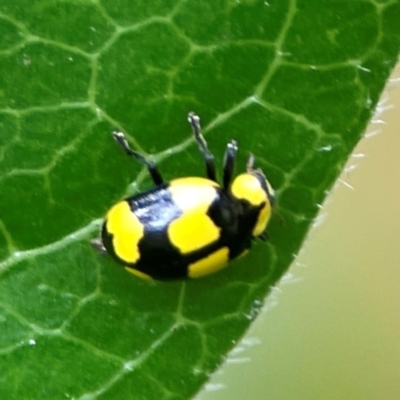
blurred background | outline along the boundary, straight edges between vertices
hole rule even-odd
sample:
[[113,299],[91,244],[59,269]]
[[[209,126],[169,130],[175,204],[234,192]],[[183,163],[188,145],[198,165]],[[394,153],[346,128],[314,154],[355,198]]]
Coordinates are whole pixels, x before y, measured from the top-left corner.
[[238,347],[230,355],[226,363],[198,396],[196,400],[239,400],[243,399],[260,400],[322,399],[327,400],[347,399],[356,400],[400,400],[400,63],[395,70],[381,100],[381,107],[387,108],[375,117],[349,161],[347,167],[326,201],[318,219],[296,261],[265,304],[265,308]]

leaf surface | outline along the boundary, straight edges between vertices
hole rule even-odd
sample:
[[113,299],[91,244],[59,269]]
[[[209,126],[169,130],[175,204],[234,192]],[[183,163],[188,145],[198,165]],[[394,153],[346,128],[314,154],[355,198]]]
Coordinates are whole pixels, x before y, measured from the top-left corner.
[[[20,399],[185,399],[195,394],[250,325],[269,290],[289,267],[324,199],[369,121],[387,78],[397,58],[400,45],[400,4],[398,0],[357,2],[281,0],[211,1],[49,1],[3,0],[0,9],[0,279],[0,397]],[[239,143],[237,170],[242,170],[251,151],[277,192],[277,211],[269,226],[269,242],[255,244],[250,254],[218,274],[196,281],[151,284],[133,277],[109,259],[94,253],[88,241],[97,235],[102,216],[113,203],[125,195],[152,187],[146,172],[122,154],[109,134],[115,128],[127,132],[131,145],[152,156],[166,178],[204,174],[202,159],[191,137],[185,116],[193,109],[201,116],[206,137],[220,167],[227,141],[234,137]]]

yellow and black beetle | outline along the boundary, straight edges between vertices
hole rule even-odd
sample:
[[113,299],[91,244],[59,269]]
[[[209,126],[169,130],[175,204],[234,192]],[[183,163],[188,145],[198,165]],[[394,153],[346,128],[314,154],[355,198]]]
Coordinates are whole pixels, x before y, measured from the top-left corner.
[[150,190],[127,198],[114,205],[108,212],[102,227],[100,238],[93,241],[93,245],[101,252],[107,252],[132,273],[142,278],[166,280],[188,278],[197,278],[220,270],[231,260],[245,254],[250,247],[252,239],[258,237],[266,239],[265,229],[270,218],[274,197],[274,192],[262,171],[253,168],[254,157],[250,155],[246,172],[239,175],[231,182],[237,148],[237,143],[232,139],[227,145],[224,159],[222,188],[217,182],[214,159],[200,130],[200,118],[193,113],[189,113],[188,119],[206,164],[207,178],[197,177],[183,177],[165,183],[157,168],[156,164],[130,148],[122,132],[114,132],[113,136],[124,152],[146,166],[156,186]]

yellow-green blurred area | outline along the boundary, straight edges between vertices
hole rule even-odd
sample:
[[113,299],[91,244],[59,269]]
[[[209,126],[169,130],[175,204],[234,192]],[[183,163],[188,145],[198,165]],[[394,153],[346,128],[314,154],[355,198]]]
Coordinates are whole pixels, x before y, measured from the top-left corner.
[[[393,106],[374,118],[366,132],[366,137],[360,142],[335,188],[324,205],[319,218],[325,221],[313,230],[297,260],[266,303],[265,310],[254,324],[240,346],[229,357],[227,362],[197,398],[203,400],[247,399],[258,400],[315,399],[334,400],[338,399],[363,400],[400,400],[400,82],[391,82],[382,97],[383,106]],[[400,64],[390,79],[400,81]]]

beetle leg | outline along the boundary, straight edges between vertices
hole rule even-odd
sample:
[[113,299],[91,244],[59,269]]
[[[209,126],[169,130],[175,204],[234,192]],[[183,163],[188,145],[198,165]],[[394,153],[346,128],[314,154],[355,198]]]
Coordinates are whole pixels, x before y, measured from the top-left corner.
[[148,171],[150,174],[153,181],[156,185],[160,185],[164,182],[155,162],[149,160],[144,156],[138,152],[131,149],[123,133],[117,131],[113,133],[113,137],[125,152],[129,156],[133,157],[139,162],[147,167]]
[[92,239],[90,243],[91,243],[91,246],[100,254],[106,254],[107,252],[106,248],[105,248],[101,239],[102,238],[95,238],[97,239]]
[[214,157],[209,150],[206,142],[202,134],[201,135],[200,118],[193,112],[188,113],[188,120],[192,128],[194,136],[198,144],[204,158],[206,165],[207,177],[211,180],[217,182],[214,161]]
[[234,166],[236,154],[238,149],[236,140],[231,140],[227,145],[226,151],[224,156],[223,173],[223,185],[224,189],[228,189],[231,181],[232,175],[234,170]]
[[261,240],[266,241],[268,240],[268,236],[269,237],[267,232],[266,231],[264,232],[258,236]]

